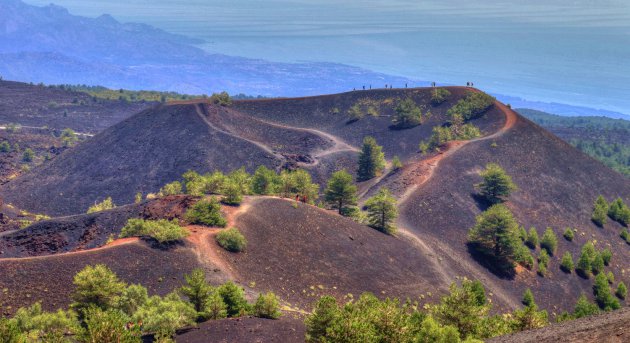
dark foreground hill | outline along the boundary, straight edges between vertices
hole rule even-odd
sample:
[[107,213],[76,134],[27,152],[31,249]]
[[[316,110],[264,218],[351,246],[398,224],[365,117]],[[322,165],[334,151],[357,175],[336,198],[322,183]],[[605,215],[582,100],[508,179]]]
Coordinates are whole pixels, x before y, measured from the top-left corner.
[[630,308],[626,308],[615,312],[602,314],[595,316],[552,325],[541,329],[521,332],[519,333],[492,339],[488,342],[497,343],[553,343],[557,342],[576,343],[622,343],[630,341],[630,329],[627,324],[630,323]]
[[[356,149],[365,135],[373,135],[382,146],[388,160],[399,154],[405,166],[359,186],[368,196],[382,186],[389,187],[397,198],[400,211],[397,237],[387,236],[335,214],[306,205],[292,206],[289,201],[260,197],[246,201],[230,224],[241,229],[250,243],[243,254],[226,253],[213,242],[216,231],[200,229],[175,251],[200,255],[203,267],[225,271],[222,275],[246,286],[250,294],[270,290],[277,293],[291,310],[308,310],[311,301],[323,294],[332,294],[343,300],[367,290],[382,296],[414,297],[443,292],[449,284],[465,277],[481,280],[498,309],[517,309],[524,290],[530,287],[540,305],[552,315],[571,309],[581,292],[592,298],[593,280],[560,271],[560,256],[569,251],[577,262],[581,246],[593,240],[598,250],[609,248],[613,257],[605,272],[613,272],[616,280],[630,284],[629,274],[630,248],[619,236],[621,225],[611,221],[600,229],[590,221],[593,201],[600,194],[611,200],[618,196],[627,200],[630,195],[630,181],[497,102],[482,116],[472,122],[482,130],[482,137],[468,141],[453,141],[443,147],[441,152],[424,155],[417,152],[418,142],[428,138],[433,127],[447,124],[446,110],[474,89],[450,88],[453,94],[447,103],[433,107],[429,102],[431,89],[379,90],[308,98],[241,101],[226,108],[198,101],[159,106],[128,119],[42,167],[5,185],[1,190],[7,200],[22,208],[53,214],[81,213],[94,201],[111,195],[116,203],[131,203],[135,192],[153,192],[191,168],[203,172],[219,169],[228,171],[244,165],[250,172],[259,165],[277,168],[301,166],[312,171],[320,182],[336,168],[355,168]],[[491,266],[469,251],[466,234],[487,205],[479,202],[474,185],[481,181],[480,172],[489,161],[500,164],[519,187],[506,202],[521,225],[536,228],[540,237],[549,226],[558,238],[558,248],[544,277],[519,267],[514,275],[498,275]],[[397,101],[409,97],[434,114],[424,124],[407,130],[391,129],[391,116]],[[347,110],[367,98],[380,114],[351,122]],[[567,226],[577,231],[572,243],[561,236]],[[17,274],[13,277],[26,282],[29,273]],[[21,268],[19,260],[7,260],[17,269]],[[163,277],[181,278],[170,272]],[[117,223],[108,232],[119,230]],[[538,257],[540,249],[531,252]]]

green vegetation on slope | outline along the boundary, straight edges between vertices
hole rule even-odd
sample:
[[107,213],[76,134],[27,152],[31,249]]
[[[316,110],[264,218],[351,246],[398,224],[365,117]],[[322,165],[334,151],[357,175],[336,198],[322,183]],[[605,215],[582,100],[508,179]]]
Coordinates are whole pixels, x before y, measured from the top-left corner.
[[627,176],[630,176],[630,121],[621,119],[615,119],[603,117],[565,117],[528,109],[519,109],[518,112],[542,126],[585,153],[601,161],[608,166]]

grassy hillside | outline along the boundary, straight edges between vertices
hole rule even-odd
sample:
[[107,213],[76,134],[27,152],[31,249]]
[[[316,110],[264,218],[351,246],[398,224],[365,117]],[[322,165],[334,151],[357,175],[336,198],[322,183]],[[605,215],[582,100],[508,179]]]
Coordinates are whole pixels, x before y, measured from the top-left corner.
[[613,119],[605,117],[566,117],[528,109],[519,109],[518,112],[540,125],[589,155],[598,159],[608,166],[629,177],[630,177],[630,121],[619,119]]

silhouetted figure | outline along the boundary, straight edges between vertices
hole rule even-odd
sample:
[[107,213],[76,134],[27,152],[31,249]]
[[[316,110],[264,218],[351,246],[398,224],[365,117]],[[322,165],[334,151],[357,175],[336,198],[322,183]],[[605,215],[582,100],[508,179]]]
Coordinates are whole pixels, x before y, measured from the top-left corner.
[[408,88],[408,86],[406,82],[405,84],[405,88]]
[[365,85],[363,85],[363,90],[365,90]]
[[471,83],[471,87],[474,87],[474,83],[472,81]]
[[467,82],[466,85],[468,87],[470,87],[470,82]]
[[436,82],[432,82],[432,87],[436,88],[434,87],[436,87]]
[[394,86],[390,85],[390,89],[394,88],[392,87]]
[[371,85],[370,83],[369,87],[370,91],[372,89]]

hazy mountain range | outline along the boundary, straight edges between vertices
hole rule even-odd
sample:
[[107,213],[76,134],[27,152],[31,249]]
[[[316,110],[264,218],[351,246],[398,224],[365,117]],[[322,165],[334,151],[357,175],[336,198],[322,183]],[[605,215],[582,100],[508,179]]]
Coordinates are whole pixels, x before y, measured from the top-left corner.
[[[380,87],[392,83],[395,87],[428,85],[428,81],[411,79],[374,72],[366,69],[342,64],[317,62],[285,63],[210,53],[198,47],[203,41],[169,33],[148,25],[121,23],[108,15],[91,18],[72,15],[65,8],[54,5],[39,7],[26,4],[19,0],[0,0],[0,73],[5,79],[52,84],[79,84],[102,85],[112,88],[145,89],[174,91],[191,94],[210,93],[223,90],[234,93],[270,96],[296,96],[340,92],[365,87]],[[497,95],[500,99],[519,107],[527,107],[567,115],[604,115],[614,117],[628,117],[619,113],[582,107],[534,102],[512,97]]]

